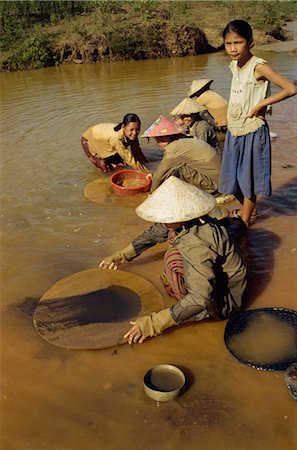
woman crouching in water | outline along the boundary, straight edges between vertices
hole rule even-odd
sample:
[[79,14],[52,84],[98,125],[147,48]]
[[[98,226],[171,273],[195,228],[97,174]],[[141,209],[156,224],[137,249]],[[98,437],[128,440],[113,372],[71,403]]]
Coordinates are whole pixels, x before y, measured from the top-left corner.
[[103,172],[109,172],[126,166],[130,166],[145,173],[150,173],[144,164],[147,160],[140,147],[138,137],[140,132],[141,124],[140,118],[135,113],[127,113],[124,117],[122,122],[118,124],[108,123],[101,123],[88,128],[82,135],[81,141],[84,152],[92,163]]
[[[171,175],[143,202],[136,209],[136,215],[153,224],[126,247],[101,261],[99,266],[104,269],[117,269],[121,264],[132,260],[159,243],[168,242],[169,248],[164,255],[164,271],[161,278],[167,293],[177,301],[171,306],[146,316],[138,317],[124,336],[130,344],[143,342],[146,338],[159,335],[167,328],[187,322],[197,322],[210,317],[223,320],[240,309],[244,300],[247,281],[247,267],[231,232],[231,227],[225,210],[216,206],[216,201],[212,195]],[[235,239],[240,243],[240,235]]]

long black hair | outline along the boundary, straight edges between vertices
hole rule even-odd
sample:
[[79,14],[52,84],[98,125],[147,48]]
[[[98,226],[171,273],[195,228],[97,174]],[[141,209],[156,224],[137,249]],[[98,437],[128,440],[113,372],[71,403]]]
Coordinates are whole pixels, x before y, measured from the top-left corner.
[[114,127],[114,131],[119,131],[123,125],[126,126],[130,123],[133,122],[139,122],[137,123],[141,124],[140,118],[135,114],[133,113],[129,113],[124,116],[123,121]]
[[228,33],[233,32],[239,35],[245,39],[249,42],[253,39],[253,36],[252,29],[248,22],[247,22],[243,20],[233,20],[235,21],[230,21],[225,28],[223,32],[223,36],[224,40],[225,38]]

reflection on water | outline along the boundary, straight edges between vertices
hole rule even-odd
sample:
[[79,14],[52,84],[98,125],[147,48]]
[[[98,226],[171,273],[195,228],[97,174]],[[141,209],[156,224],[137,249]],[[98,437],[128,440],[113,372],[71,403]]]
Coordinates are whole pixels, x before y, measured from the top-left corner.
[[[221,53],[186,58],[90,65],[69,66],[19,73],[1,73],[2,133],[2,180],[1,242],[2,378],[3,382],[1,447],[7,449],[162,449],[169,448],[208,449],[253,448],[292,449],[297,440],[292,398],[287,393],[282,373],[263,373],[241,365],[230,355],[223,342],[225,322],[209,322],[180,327],[142,345],[95,351],[67,351],[49,344],[39,337],[33,328],[31,307],[55,282],[70,274],[97,266],[103,257],[125,246],[147,226],[134,214],[134,207],[144,199],[115,198],[110,190],[107,175],[99,174],[84,155],[80,145],[81,132],[94,123],[120,121],[126,112],[135,112],[141,117],[143,131],[161,114],[167,115],[185,95],[193,78],[214,78],[213,88],[227,99],[231,78],[227,57]],[[296,309],[296,158],[296,98],[273,106],[273,115],[269,119],[270,129],[279,135],[273,142],[273,197],[259,201],[260,219],[249,231],[253,265],[254,284],[250,288],[249,307],[281,306]],[[194,381],[190,389],[176,401],[159,406],[144,395],[142,383],[144,374],[150,367],[164,362],[183,366],[193,373]],[[162,266],[161,255],[165,247],[158,246],[124,268],[150,280],[163,294],[169,306],[171,299],[165,296],[159,277]],[[296,75],[296,56],[260,51],[258,55],[268,59],[274,68],[292,80]],[[142,147],[154,168],[159,158],[155,142],[142,141]],[[84,196],[85,186],[90,186],[88,193],[99,198],[91,201]],[[26,297],[28,309],[21,303]]]

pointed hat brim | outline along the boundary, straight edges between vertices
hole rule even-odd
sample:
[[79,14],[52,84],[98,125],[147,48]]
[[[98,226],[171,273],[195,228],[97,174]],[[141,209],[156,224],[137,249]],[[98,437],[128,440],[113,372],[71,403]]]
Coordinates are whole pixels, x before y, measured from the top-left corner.
[[183,114],[187,115],[198,113],[206,110],[205,106],[204,106],[200,104],[195,100],[188,97],[187,97],[181,101],[171,112],[170,114],[174,116],[182,115]]
[[194,94],[198,95],[199,91],[201,90],[208,85],[209,85],[214,81],[211,79],[202,79],[200,80],[193,80],[189,90],[187,93],[187,96],[190,97],[194,95]]
[[135,209],[136,214],[143,219],[150,222],[169,223],[185,222],[208,214],[216,205],[215,198],[211,195],[197,187],[183,181],[173,176],[171,176],[166,180],[142,203]]

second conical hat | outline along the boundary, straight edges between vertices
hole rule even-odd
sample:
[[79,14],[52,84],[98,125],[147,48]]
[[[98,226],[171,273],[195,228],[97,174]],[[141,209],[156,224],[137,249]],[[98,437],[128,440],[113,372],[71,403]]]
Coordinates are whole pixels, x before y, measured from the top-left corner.
[[166,180],[142,203],[134,211],[143,219],[151,222],[168,223],[185,222],[208,214],[215,206],[216,202],[213,196],[195,186],[181,180],[173,176],[171,176]]
[[180,134],[182,133],[182,131],[176,124],[165,117],[161,115],[142,135],[141,137],[157,137],[173,135]]
[[190,97],[195,94],[198,95],[200,90],[201,90],[208,85],[209,85],[214,81],[210,79],[201,79],[199,80],[193,80],[190,87],[189,91],[187,93],[188,96]]
[[206,108],[193,99],[188,97],[187,97],[181,101],[171,112],[170,114],[174,116],[192,114],[198,113],[204,111],[205,111]]

